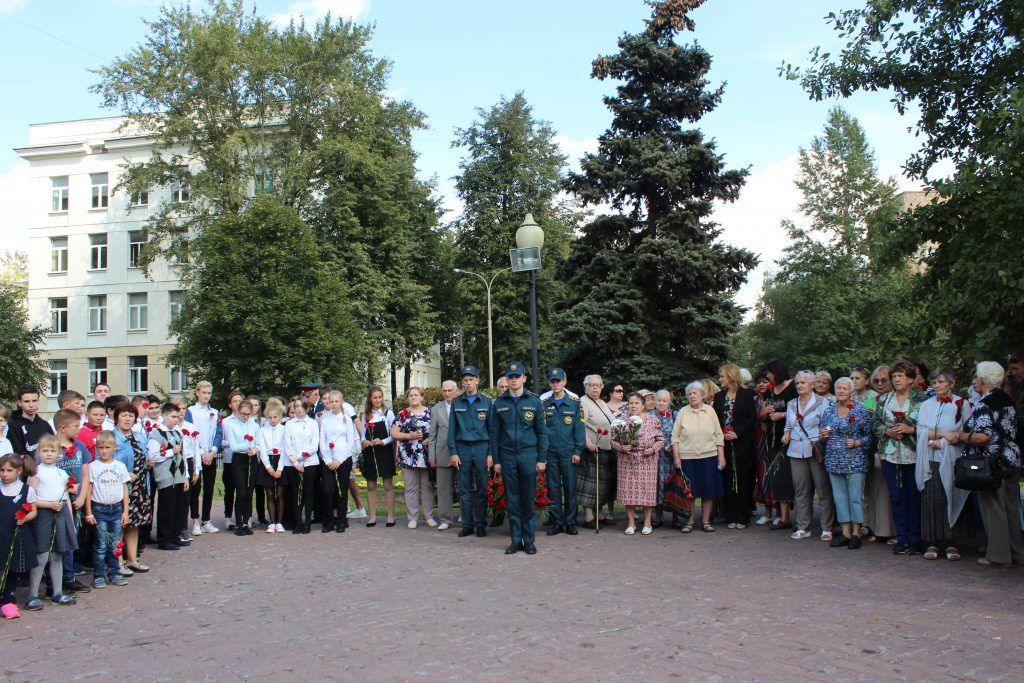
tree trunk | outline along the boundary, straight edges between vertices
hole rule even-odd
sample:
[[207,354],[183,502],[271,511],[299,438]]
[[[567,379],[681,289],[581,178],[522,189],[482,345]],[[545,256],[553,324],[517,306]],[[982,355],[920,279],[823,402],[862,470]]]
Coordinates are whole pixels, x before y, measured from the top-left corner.
[[403,386],[407,392],[411,384],[411,369],[412,359],[410,358],[404,368],[404,373],[403,378],[404,382]]
[[390,366],[390,373],[391,393],[393,402],[398,395],[397,386],[397,368],[395,363],[391,361]]

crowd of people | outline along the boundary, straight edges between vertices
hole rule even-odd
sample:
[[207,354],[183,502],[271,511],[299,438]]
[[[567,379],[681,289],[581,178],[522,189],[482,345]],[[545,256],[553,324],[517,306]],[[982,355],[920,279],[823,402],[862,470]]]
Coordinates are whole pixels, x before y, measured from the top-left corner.
[[[1024,564],[1019,489],[1024,410],[1024,355],[1010,356],[1008,370],[992,361],[978,363],[968,389],[958,395],[954,374],[902,360],[869,371],[857,366],[835,381],[827,372],[790,371],[774,360],[755,375],[730,363],[721,367],[717,378],[690,382],[678,409],[669,390],[626,392],[626,385],[587,375],[580,397],[568,390],[565,371],[549,368],[549,390],[539,397],[527,390],[524,364],[508,362],[493,399],[480,391],[478,370],[470,365],[441,387],[442,400],[429,407],[419,386],[406,391],[407,406],[396,413],[386,405],[382,388],[372,387],[357,410],[336,385],[306,384],[290,401],[231,392],[224,412],[210,405],[212,384],[196,383],[193,402],[113,395],[106,384],[95,386],[92,400],[71,389],[57,395],[59,410],[48,420],[39,415],[40,389],[24,385],[13,413],[0,406],[0,535],[0,611],[8,620],[20,616],[15,590],[27,586],[26,610],[42,610],[47,595],[57,605],[74,605],[79,594],[127,583],[127,578],[150,570],[140,559],[146,547],[176,552],[201,535],[221,532],[211,518],[218,471],[222,480],[225,529],[243,537],[262,527],[266,533],[344,533],[356,519],[373,529],[378,523],[378,484],[384,487],[385,528],[396,526],[395,479],[401,469],[409,529],[424,524],[441,532],[459,526],[458,537],[485,536],[507,516],[511,542],[504,552],[535,554],[538,510],[550,536],[624,524],[625,535],[648,535],[667,524],[683,533],[716,531],[715,523],[737,532],[753,525],[788,531],[794,541],[818,536],[831,547],[857,550],[866,541],[886,541],[896,554],[960,560],[956,539],[967,532],[966,509],[988,537],[979,564],[996,568]],[[961,457],[988,464],[994,472],[986,487],[958,488],[957,463]],[[364,505],[356,473],[367,481]],[[616,504],[625,507],[625,520],[615,518]],[[815,496],[820,527],[813,529]],[[689,501],[700,501],[699,518]]]

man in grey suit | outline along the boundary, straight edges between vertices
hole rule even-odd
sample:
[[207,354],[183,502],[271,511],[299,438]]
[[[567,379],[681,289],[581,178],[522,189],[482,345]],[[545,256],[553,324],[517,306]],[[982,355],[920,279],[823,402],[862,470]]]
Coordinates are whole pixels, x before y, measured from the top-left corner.
[[443,400],[434,405],[431,409],[428,452],[430,466],[436,469],[436,478],[438,497],[438,515],[440,522],[437,528],[441,531],[447,530],[454,519],[453,500],[453,474],[451,462],[451,456],[448,445],[448,433],[451,404],[457,393],[457,384],[453,381],[447,380],[442,383]]

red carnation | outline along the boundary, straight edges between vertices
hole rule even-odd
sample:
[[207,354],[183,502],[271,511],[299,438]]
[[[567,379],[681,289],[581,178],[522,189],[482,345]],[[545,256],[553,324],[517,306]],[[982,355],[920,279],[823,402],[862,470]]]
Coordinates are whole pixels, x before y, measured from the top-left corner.
[[850,402],[846,404],[846,408],[852,410],[855,406],[856,405],[852,402]]
[[802,421],[804,417],[800,412],[797,412],[797,419]]
[[948,404],[952,402],[952,398],[948,396],[944,396],[942,397],[938,397],[938,403],[943,404]]
[[116,545],[116,548],[119,549],[123,548],[125,544],[124,543],[123,541],[118,541]]
[[254,441],[254,437],[252,435],[246,434],[245,433],[244,438],[247,442],[252,442]]
[[122,553],[123,552],[119,549],[115,549],[112,553],[114,557],[121,557]]
[[217,415],[215,411],[211,411],[210,414],[211,419],[213,419],[217,417]]
[[77,481],[74,475],[70,475],[67,483],[67,487],[70,491],[75,485],[77,485]]
[[310,457],[310,453],[306,452],[302,452],[301,455],[301,457],[305,459]]
[[906,413],[904,412],[894,411],[893,414],[894,419],[901,420],[905,419],[906,417]]
[[855,422],[855,415],[854,415],[851,413],[848,417],[849,422],[852,424]]
[[274,448],[273,450],[272,448],[272,454],[276,455],[279,454],[279,450],[278,448]]
[[143,409],[147,409],[149,407],[149,403],[148,401],[144,401],[140,404]]
[[959,407],[963,405],[964,401],[964,399],[962,398],[960,398],[956,400],[955,405]]
[[19,521],[21,521],[25,519],[27,515],[27,513],[23,510],[18,510],[15,514],[15,519]]
[[29,503],[25,502],[27,503],[22,504],[21,509],[27,513],[31,512],[34,508],[33,504]]
[[729,433],[734,432],[734,428],[730,426],[728,426],[723,428],[723,432],[725,433]]
[[76,446],[72,445],[64,448],[65,457],[69,458],[73,456],[76,450]]
[[776,386],[772,383],[768,383],[766,387],[766,390],[773,390],[775,387]]
[[332,450],[335,448],[335,444],[332,442],[331,441],[328,445],[331,450]]

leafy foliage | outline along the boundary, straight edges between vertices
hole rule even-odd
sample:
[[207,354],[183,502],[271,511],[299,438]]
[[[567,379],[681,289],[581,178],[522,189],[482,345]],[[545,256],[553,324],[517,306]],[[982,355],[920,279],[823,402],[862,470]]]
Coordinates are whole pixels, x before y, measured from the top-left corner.
[[0,281],[0,371],[0,397],[12,401],[16,398],[18,387],[26,383],[33,383],[41,386],[45,385],[47,373],[42,364],[40,347],[47,332],[43,327],[30,325],[25,298],[25,290],[7,281]]
[[681,45],[674,40],[678,32],[695,28],[688,12],[703,3],[695,0],[666,0],[648,3],[654,8],[643,32],[621,37],[618,54],[599,57],[593,64],[593,78],[622,80],[616,95],[604,98],[613,115],[611,126],[599,139],[599,152],[584,156],[580,173],[570,175],[568,186],[588,206],[607,204],[617,213],[595,217],[574,245],[568,266],[574,303],[559,317],[566,341],[565,366],[577,374],[597,371],[651,387],[680,387],[695,376],[708,374],[727,354],[729,336],[737,329],[741,314],[732,297],[756,262],[755,255],[720,242],[720,229],[708,220],[714,200],[735,201],[747,171],[726,169],[723,158],[699,130],[685,128],[713,110],[721,100],[723,88],[707,89],[711,56],[697,44]]

